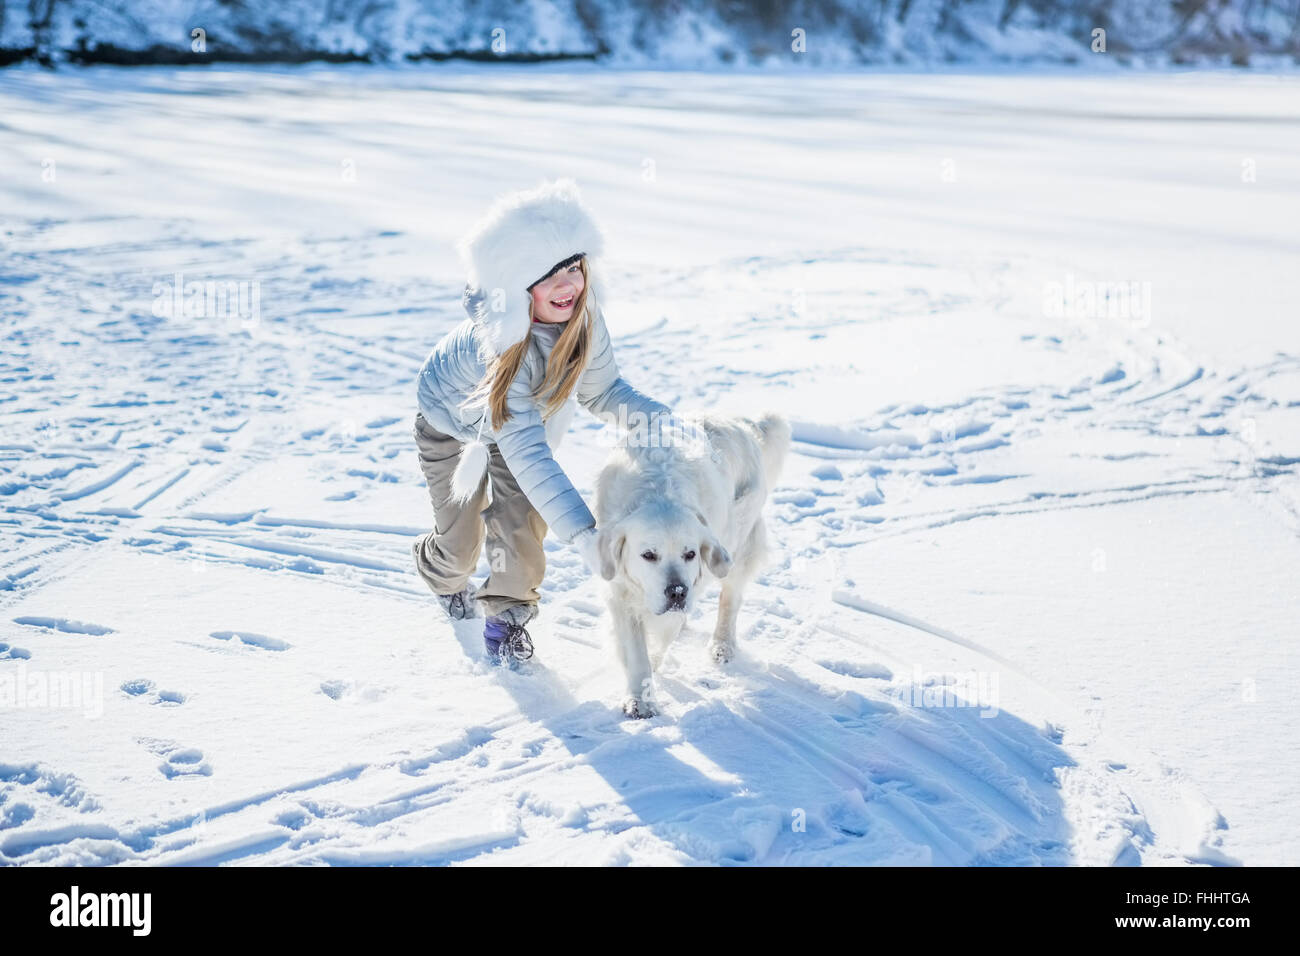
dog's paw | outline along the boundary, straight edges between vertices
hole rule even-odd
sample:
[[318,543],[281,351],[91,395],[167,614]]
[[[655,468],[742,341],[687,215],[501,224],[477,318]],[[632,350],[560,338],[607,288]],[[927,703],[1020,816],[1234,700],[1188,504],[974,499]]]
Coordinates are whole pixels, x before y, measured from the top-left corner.
[[645,701],[634,697],[630,697],[624,702],[623,711],[626,717],[636,719],[643,719],[653,717],[657,715],[657,709]]
[[713,660],[719,664],[725,664],[731,661],[735,657],[736,649],[734,642],[730,641],[721,641],[713,640],[709,646],[710,654]]

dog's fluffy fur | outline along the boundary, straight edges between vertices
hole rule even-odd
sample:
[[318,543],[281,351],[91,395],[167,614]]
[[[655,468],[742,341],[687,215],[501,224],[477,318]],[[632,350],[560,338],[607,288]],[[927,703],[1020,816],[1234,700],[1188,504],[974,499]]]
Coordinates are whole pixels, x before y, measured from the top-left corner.
[[721,580],[721,595],[710,651],[715,660],[726,663],[735,653],[737,617],[746,585],[762,571],[767,553],[762,507],[779,474],[790,443],[791,429],[784,416],[771,412],[757,420],[706,415],[678,418],[697,429],[703,440],[660,447],[638,447],[633,442],[614,451],[598,478],[596,505],[601,576],[610,582],[609,605],[614,623],[616,650],[628,684],[623,710],[630,717],[654,716],[653,675],[670,643],[677,637],[709,577]]

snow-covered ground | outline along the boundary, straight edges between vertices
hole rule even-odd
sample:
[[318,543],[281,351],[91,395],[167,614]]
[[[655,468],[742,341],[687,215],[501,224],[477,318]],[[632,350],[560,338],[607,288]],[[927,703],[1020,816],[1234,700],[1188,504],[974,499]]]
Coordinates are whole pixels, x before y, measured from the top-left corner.
[[[1300,573],[1300,166],[1298,79],[1260,75],[732,75],[458,67],[0,72],[0,861],[7,863],[1297,863],[1300,714],[1293,702]],[[678,409],[786,410],[797,439],[768,509],[775,559],[741,612],[743,656],[724,669],[705,660],[710,602],[665,664],[663,717],[624,721],[600,585],[555,541],[530,672],[504,673],[481,662],[478,626],[448,623],[411,568],[409,541],[432,521],[411,438],[415,369],[440,334],[459,320],[460,274],[451,243],[496,192],[572,174],[607,227],[606,308],[624,375]],[[186,281],[248,282],[243,315],[167,318],[155,304],[179,271]],[[611,438],[591,419],[579,419],[558,457],[587,493]],[[86,693],[53,699],[64,679]]]

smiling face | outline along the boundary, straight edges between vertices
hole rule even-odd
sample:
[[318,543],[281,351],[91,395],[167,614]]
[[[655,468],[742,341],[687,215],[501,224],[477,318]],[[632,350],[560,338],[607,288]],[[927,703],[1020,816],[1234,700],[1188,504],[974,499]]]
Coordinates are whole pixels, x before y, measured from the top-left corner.
[[581,260],[562,269],[533,286],[531,291],[533,317],[543,322],[552,323],[564,322],[573,316],[578,298],[586,286]]
[[603,577],[610,581],[617,575],[639,593],[645,610],[651,614],[688,613],[693,607],[704,567],[717,577],[724,577],[731,566],[731,558],[699,516],[685,511],[668,512],[658,509],[644,509],[629,516],[608,531],[601,531],[599,542]]

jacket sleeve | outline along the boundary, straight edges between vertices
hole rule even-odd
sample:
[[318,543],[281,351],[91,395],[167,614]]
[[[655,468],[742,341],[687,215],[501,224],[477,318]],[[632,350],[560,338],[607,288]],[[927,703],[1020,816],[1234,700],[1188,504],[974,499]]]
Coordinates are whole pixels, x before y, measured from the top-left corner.
[[593,324],[592,357],[576,389],[578,401],[599,419],[608,424],[622,424],[626,427],[635,413],[645,414],[647,424],[662,415],[666,420],[671,414],[670,408],[639,391],[620,376],[602,311],[597,309],[596,319]]
[[508,390],[507,402],[512,416],[495,435],[494,439],[510,471],[534,508],[557,536],[569,542],[579,531],[595,526],[595,519],[582,497],[556,460],[547,441],[540,411],[532,394],[533,369],[527,363]]

